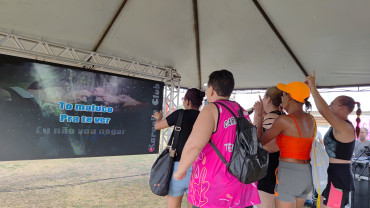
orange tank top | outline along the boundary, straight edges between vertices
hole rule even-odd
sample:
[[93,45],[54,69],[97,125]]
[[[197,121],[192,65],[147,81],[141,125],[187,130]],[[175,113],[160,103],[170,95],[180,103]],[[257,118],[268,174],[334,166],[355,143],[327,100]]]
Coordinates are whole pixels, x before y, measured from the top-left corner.
[[310,159],[310,154],[313,140],[314,140],[316,134],[316,130],[317,128],[315,119],[310,115],[312,118],[314,122],[315,126],[315,132],[313,137],[311,138],[302,138],[300,129],[295,119],[292,115],[290,115],[293,119],[296,125],[299,132],[300,137],[298,138],[281,134],[280,133],[276,139],[277,144],[280,150],[280,157],[285,158],[291,158],[301,160],[306,160]]

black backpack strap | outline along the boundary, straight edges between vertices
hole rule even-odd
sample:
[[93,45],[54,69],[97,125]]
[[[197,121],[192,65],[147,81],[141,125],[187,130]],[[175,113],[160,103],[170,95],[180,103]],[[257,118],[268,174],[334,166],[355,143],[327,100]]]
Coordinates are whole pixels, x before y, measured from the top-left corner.
[[[218,149],[215,145],[211,139],[209,142],[212,147],[215,151],[216,153],[225,165],[228,166],[229,163],[226,160]],[[232,112],[231,109],[224,104],[219,102],[214,102],[216,105],[216,103],[221,105],[227,109],[235,118],[235,119],[239,118],[235,115],[236,114]],[[240,109],[239,110],[239,116],[243,115],[241,106],[238,104]]]
[[[179,113],[176,125],[174,127],[174,131],[173,136],[170,140],[173,138],[173,142],[171,146],[171,154],[170,152],[171,157],[174,157],[177,149],[177,147],[179,136],[181,130],[181,126],[183,118],[184,110],[179,110]],[[169,144],[171,143],[169,140]]]
[[243,109],[238,103],[239,108],[238,113],[239,113],[239,117],[244,117]]
[[[224,104],[219,102],[213,102],[219,104],[226,108],[234,117],[235,119],[239,118],[234,114],[236,113],[232,112],[230,108]],[[238,104],[239,107],[238,114],[239,117],[244,117],[244,115],[242,107]]]
[[228,165],[228,163],[221,153],[212,141],[211,139],[209,142],[210,144],[217,154],[222,161],[224,165],[225,164],[227,167]]

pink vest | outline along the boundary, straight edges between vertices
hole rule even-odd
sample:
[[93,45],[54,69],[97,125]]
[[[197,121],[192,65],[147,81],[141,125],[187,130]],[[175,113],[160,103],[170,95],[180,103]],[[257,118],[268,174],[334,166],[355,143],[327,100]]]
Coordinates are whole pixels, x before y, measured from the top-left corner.
[[[242,208],[260,203],[256,182],[251,184],[244,184],[240,182],[228,172],[226,167],[213,149],[208,142],[192,165],[192,173],[189,185],[188,199],[192,205],[199,207],[206,208],[210,207],[215,208],[227,207],[234,208]],[[211,139],[228,162],[230,160],[232,153],[232,148],[235,141],[236,133],[236,121],[230,112],[222,106],[218,105],[219,117],[217,129],[212,135]],[[237,115],[237,111],[239,108],[236,102],[228,101],[217,101],[226,105]],[[244,112],[246,118],[249,119],[248,113]]]

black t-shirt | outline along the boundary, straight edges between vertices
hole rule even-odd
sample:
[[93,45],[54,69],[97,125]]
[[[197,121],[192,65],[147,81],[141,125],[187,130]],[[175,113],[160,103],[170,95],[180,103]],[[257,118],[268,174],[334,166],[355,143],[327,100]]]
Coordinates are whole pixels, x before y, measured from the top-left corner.
[[[175,157],[175,161],[180,161],[182,152],[186,142],[192,130],[194,124],[199,114],[199,110],[194,110],[190,109],[184,111],[183,117],[180,134],[179,135],[177,147],[177,153]],[[179,110],[176,110],[176,111],[170,114],[166,119],[169,126],[173,126],[176,125],[179,113]]]

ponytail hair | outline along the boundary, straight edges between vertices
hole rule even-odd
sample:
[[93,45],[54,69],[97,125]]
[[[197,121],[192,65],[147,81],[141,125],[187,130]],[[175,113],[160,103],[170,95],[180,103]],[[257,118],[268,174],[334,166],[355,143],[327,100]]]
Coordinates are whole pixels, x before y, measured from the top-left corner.
[[346,106],[350,114],[354,110],[355,106],[356,105],[357,105],[357,109],[356,114],[357,115],[356,122],[357,123],[356,126],[355,130],[356,134],[356,137],[358,137],[360,132],[360,128],[359,125],[361,121],[360,116],[362,112],[360,107],[360,103],[355,101],[353,98],[348,96],[342,95],[337,97],[341,105]]
[[359,125],[361,121],[360,116],[362,112],[360,107],[360,103],[359,102],[355,102],[356,106],[357,104],[357,108],[356,115],[357,115],[356,122],[357,123],[356,126],[356,135],[357,139],[359,137],[360,129]]
[[312,105],[311,104],[308,100],[308,98],[306,98],[305,101],[304,106],[305,104],[305,111],[308,112],[311,108],[312,110]]

